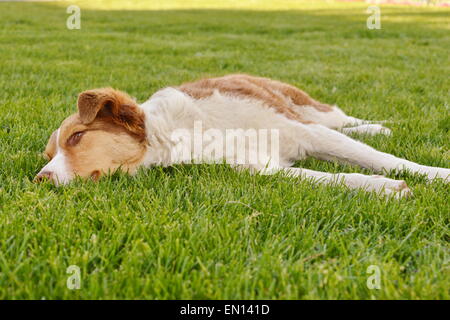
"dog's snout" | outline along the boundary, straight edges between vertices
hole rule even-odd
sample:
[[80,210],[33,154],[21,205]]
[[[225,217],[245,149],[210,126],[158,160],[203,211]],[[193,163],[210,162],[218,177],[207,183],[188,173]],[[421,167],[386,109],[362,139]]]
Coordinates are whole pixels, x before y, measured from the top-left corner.
[[49,171],[43,171],[39,173],[38,173],[35,178],[34,181],[37,182],[42,182],[46,180],[50,180],[51,181],[53,177],[53,172]]

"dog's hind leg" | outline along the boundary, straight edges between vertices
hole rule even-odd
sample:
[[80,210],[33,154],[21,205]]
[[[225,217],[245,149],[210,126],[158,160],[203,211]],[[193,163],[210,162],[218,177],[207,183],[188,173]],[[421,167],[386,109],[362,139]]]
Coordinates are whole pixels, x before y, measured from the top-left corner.
[[266,78],[255,77],[246,75],[233,75],[234,79],[238,79],[252,84],[258,87],[260,92],[268,93],[269,95],[278,98],[270,103],[274,103],[282,101],[290,111],[296,113],[305,122],[311,122],[318,123],[332,129],[340,129],[347,126],[355,126],[376,123],[372,121],[364,120],[348,116],[340,109],[336,106],[329,105],[318,101],[309,96],[306,92],[292,85],[278,81]]
[[348,135],[349,134],[357,133],[361,134],[374,135],[380,134],[387,135],[391,135],[391,130],[379,124],[364,124],[359,126],[351,127],[346,127],[341,129],[341,132]]
[[[318,101],[309,96],[307,93],[292,85],[271,79],[239,74],[227,76],[222,78],[209,80],[208,85],[212,85],[216,89],[223,92],[247,96],[252,98],[261,100],[274,107],[280,112],[285,114],[288,118],[297,120],[304,123],[317,123],[325,126],[329,128],[338,130],[350,126],[358,126],[378,123],[380,122],[364,120],[349,116],[336,106],[329,105]],[[375,127],[362,127],[353,129],[353,132],[360,132],[364,130],[367,133],[375,133]],[[191,83],[190,87],[184,87],[192,96],[194,88]],[[388,129],[379,131],[384,134]]]
[[376,134],[380,133],[389,134],[390,130],[380,125],[385,121],[375,121],[365,120],[349,116],[342,111],[338,106],[322,103],[312,98],[303,91],[292,85],[281,83],[276,81],[272,81],[278,90],[291,101],[291,106],[295,112],[299,114],[303,120],[317,123],[332,129],[342,129],[345,127],[355,127],[351,130],[347,130],[347,133],[360,132],[371,134]]
[[329,111],[323,111],[313,106],[307,105],[300,106],[296,105],[293,106],[293,110],[300,115],[302,119],[319,124],[331,129],[340,130],[346,134],[354,133],[379,134],[385,134],[389,135],[391,133],[389,129],[381,125],[385,121],[372,121],[360,119],[346,115],[341,109],[336,106],[329,106]]

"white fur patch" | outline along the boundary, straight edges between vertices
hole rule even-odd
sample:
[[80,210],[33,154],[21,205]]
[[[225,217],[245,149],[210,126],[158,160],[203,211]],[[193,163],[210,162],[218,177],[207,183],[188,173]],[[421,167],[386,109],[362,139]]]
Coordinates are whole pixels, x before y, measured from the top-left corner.
[[40,173],[44,172],[48,172],[52,173],[52,179],[55,185],[66,184],[73,178],[73,173],[69,169],[67,162],[67,158],[62,150],[59,146],[59,142],[60,128],[57,132],[56,145],[56,149],[57,151],[55,157],[45,166],[41,169]]

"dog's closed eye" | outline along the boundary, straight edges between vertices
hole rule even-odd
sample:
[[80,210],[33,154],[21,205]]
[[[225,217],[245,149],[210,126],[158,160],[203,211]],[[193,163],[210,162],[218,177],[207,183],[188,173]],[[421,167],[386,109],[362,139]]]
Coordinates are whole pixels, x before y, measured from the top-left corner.
[[73,146],[77,145],[80,141],[82,137],[85,133],[85,131],[78,131],[80,132],[76,132],[69,137],[67,141],[67,145],[69,146]]

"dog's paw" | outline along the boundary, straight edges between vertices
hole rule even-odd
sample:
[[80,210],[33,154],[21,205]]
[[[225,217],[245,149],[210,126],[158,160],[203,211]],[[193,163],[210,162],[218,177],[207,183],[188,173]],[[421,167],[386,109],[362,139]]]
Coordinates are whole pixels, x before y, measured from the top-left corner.
[[422,170],[420,170],[420,173],[422,173],[426,175],[429,181],[432,181],[436,179],[442,179],[444,182],[449,183],[450,181],[450,169],[444,168],[432,167],[428,167],[424,166]]
[[396,198],[405,198],[413,196],[412,191],[411,191],[405,181],[401,180],[395,180],[391,179],[381,176],[372,176],[367,185],[366,186],[366,190],[371,191],[375,191],[385,195],[392,196]]
[[356,133],[370,135],[376,135],[380,134],[389,136],[393,133],[392,132],[391,130],[379,124],[363,124],[365,125],[361,125],[353,127],[344,128],[343,127],[342,132],[346,134],[351,134]]

